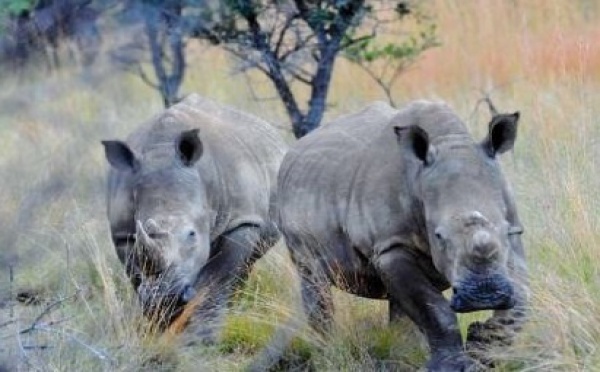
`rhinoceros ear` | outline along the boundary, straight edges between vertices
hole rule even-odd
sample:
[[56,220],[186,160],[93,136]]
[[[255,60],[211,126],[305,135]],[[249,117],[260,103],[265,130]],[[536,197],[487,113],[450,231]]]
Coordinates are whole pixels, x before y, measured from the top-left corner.
[[518,111],[512,114],[500,114],[494,115],[489,125],[489,132],[487,137],[483,140],[482,145],[487,154],[491,157],[495,157],[496,154],[501,154],[513,148],[516,139],[519,117],[520,115]]
[[429,165],[433,163],[435,159],[435,149],[430,143],[428,134],[424,129],[417,125],[413,125],[404,127],[397,126],[393,127],[399,143],[402,148],[405,148],[411,152],[426,165]]
[[115,168],[121,171],[136,171],[139,167],[139,162],[134,154],[127,144],[123,142],[119,141],[101,141],[105,149],[105,155],[109,163]]
[[177,151],[183,164],[186,166],[190,166],[194,165],[197,160],[201,157],[203,150],[203,146],[198,134],[200,130],[196,128],[194,129],[182,132],[177,143]]

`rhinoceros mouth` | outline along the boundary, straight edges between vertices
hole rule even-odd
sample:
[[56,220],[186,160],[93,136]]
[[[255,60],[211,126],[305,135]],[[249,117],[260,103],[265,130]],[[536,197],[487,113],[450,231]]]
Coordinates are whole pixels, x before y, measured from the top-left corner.
[[470,274],[456,285],[452,287],[454,292],[450,302],[450,306],[454,312],[463,313],[484,310],[506,310],[515,306],[513,285],[502,275],[498,274],[492,275]]
[[161,329],[171,324],[173,320],[177,318],[184,308],[180,305],[173,302],[169,303],[165,302],[166,303],[156,304],[143,304],[142,306],[144,315],[147,319],[153,323],[158,325]]
[[177,318],[182,311],[184,307],[191,299],[194,293],[193,288],[189,286],[185,286],[181,288],[173,288],[167,291],[162,290],[158,287],[148,286],[140,286],[138,292],[138,296],[144,315],[153,322],[164,326],[169,325],[173,320]]

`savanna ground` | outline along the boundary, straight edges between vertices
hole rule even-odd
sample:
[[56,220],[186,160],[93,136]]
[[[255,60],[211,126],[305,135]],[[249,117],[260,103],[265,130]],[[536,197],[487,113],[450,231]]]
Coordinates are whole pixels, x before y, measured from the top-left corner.
[[[102,60],[87,72],[74,66],[53,72],[34,71],[22,77],[3,76],[0,103],[0,370],[179,370],[239,371],[266,342],[273,327],[297,312],[297,287],[283,246],[275,248],[257,266],[251,279],[230,311],[223,343],[216,347],[180,349],[176,337],[159,337],[148,330],[110,242],[104,207],[104,174],[107,167],[99,141],[105,138],[123,138],[132,128],[162,108],[158,95],[134,76],[119,72]],[[524,236],[531,273],[531,320],[511,350],[495,352],[500,371],[533,370],[600,371],[600,197],[600,4],[595,0],[467,1],[429,1],[427,5],[436,16],[442,46],[425,54],[418,64],[405,73],[393,93],[400,103],[419,98],[448,100],[478,138],[484,135],[489,114],[485,106],[475,107],[485,90],[502,111],[520,110],[522,117],[519,136],[514,152],[503,157],[504,170],[513,185],[526,231]],[[331,339],[324,340],[306,330],[294,345],[296,354],[305,358],[310,351],[313,368],[322,371],[416,370],[428,357],[421,340],[408,325],[387,329],[387,303],[363,300],[336,292],[337,326]],[[253,96],[274,97],[269,84],[257,76],[248,76],[230,74],[234,65],[226,55],[205,46],[194,46],[184,88],[256,114],[276,124],[291,142],[287,121],[278,100],[254,100]],[[368,78],[349,64],[338,63],[332,87],[328,117],[351,112],[383,95]],[[486,314],[460,316],[462,328]]]

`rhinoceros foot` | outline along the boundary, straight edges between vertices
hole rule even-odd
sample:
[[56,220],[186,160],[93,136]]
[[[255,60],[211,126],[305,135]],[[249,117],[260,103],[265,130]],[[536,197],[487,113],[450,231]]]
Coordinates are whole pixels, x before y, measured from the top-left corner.
[[512,344],[515,334],[493,319],[490,319],[485,322],[475,322],[469,325],[467,334],[466,347],[468,353],[477,360],[488,367],[493,368],[494,364],[489,352],[492,348],[505,347]]
[[460,354],[451,355],[433,356],[427,364],[426,367],[426,371],[431,372],[478,372],[486,370],[485,366],[481,364],[477,361],[464,354],[460,353]]

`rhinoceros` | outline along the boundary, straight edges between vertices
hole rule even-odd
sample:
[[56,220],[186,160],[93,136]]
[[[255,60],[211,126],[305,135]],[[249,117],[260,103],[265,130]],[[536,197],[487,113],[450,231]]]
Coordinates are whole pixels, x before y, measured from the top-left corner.
[[199,341],[211,343],[218,339],[224,307],[235,287],[243,282],[252,266],[280,236],[272,218],[276,197],[277,171],[287,147],[274,128],[262,120],[194,94],[160,113],[134,131],[126,141],[103,141],[106,157],[111,166],[108,175],[107,212],[112,238],[117,254],[138,294],[143,311],[164,329],[180,314],[185,305],[200,294],[204,297],[192,316],[188,331]]
[[[466,350],[480,350],[495,339],[508,342],[524,321],[528,293],[525,258],[520,236],[523,230],[511,191],[501,171],[497,156],[513,148],[520,113],[495,115],[489,125],[489,132],[481,142],[475,141],[459,118],[447,104],[441,102],[415,101],[399,111],[383,103],[371,104],[359,112],[338,119],[312,132],[291,146],[282,163],[278,179],[279,200],[277,221],[299,274],[304,308],[311,327],[326,333],[331,327],[333,306],[331,294],[331,285],[358,296],[389,301],[390,318],[408,316],[425,335],[431,354],[425,368],[434,371],[458,371],[476,369],[482,367]],[[479,310],[493,310],[493,316],[485,322],[471,324],[465,349],[455,314]],[[451,297],[448,301],[442,292],[452,287]]]

